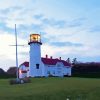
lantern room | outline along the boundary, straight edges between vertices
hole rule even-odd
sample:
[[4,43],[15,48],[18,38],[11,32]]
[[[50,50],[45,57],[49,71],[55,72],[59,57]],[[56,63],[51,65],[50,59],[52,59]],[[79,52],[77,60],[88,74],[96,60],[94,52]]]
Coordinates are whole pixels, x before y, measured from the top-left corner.
[[37,43],[42,44],[41,42],[41,38],[39,34],[31,34],[30,37],[29,44],[33,43]]

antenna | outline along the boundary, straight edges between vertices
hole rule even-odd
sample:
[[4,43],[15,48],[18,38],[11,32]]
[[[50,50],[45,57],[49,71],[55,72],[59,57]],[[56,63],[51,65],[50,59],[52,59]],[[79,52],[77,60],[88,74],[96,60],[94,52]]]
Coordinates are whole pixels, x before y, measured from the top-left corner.
[[15,26],[15,40],[16,44],[15,42],[16,46],[15,44],[16,48],[16,63],[17,71],[16,73],[17,77],[17,81],[18,79],[18,73],[19,75],[18,70],[19,70],[18,67],[18,52],[17,45],[18,47],[17,42],[17,34],[16,27],[16,23]]
[[15,45],[9,45],[11,46],[15,46],[16,48],[16,65],[17,69],[16,74],[17,82],[19,78],[19,74],[18,61],[18,46],[25,46],[23,45],[18,45],[17,39],[17,35],[16,24],[15,25]]

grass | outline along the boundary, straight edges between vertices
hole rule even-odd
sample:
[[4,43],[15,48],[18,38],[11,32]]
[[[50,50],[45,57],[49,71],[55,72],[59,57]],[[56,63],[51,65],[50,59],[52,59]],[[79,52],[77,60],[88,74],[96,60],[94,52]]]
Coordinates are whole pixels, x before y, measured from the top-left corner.
[[84,78],[79,78],[73,77],[55,78],[51,77],[53,78],[32,78],[32,83],[25,84],[13,85],[9,85],[9,79],[0,79],[0,100],[68,100],[67,98],[69,98],[69,100],[96,100],[100,100],[100,79]]

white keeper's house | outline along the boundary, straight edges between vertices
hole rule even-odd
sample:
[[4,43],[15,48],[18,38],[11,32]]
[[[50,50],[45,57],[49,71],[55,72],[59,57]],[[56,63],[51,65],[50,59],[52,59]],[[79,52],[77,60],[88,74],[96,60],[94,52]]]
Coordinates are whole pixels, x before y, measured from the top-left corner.
[[71,63],[69,63],[66,61],[61,59],[61,57],[59,58],[55,58],[55,60],[52,56],[50,57],[49,58],[47,54],[44,58],[42,57],[41,56],[41,47],[42,43],[41,42],[41,38],[39,34],[31,34],[30,37],[29,43],[28,43],[30,47],[30,51],[29,53],[30,57],[29,62],[26,61],[22,63],[19,67],[19,78],[30,77],[42,77],[57,76],[61,77],[66,76],[71,76]]

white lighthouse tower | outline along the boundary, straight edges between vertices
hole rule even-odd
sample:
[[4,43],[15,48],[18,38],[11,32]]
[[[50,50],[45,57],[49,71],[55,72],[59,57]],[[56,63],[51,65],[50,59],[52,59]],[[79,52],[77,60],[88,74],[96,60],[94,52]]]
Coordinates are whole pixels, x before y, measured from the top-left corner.
[[30,45],[30,56],[29,69],[29,76],[31,77],[35,77],[42,76],[42,69],[41,56],[41,47],[42,43],[41,42],[41,38],[39,34],[31,34],[30,36],[30,40],[28,44]]

